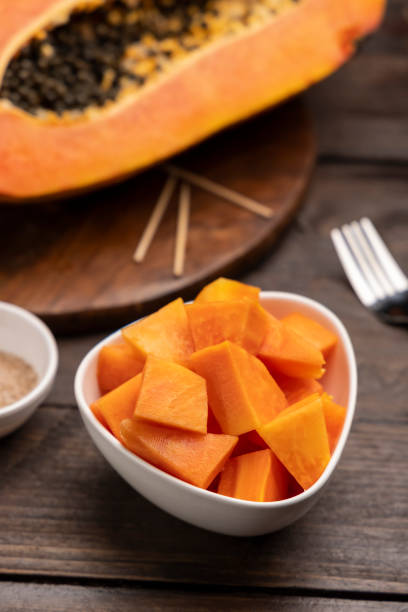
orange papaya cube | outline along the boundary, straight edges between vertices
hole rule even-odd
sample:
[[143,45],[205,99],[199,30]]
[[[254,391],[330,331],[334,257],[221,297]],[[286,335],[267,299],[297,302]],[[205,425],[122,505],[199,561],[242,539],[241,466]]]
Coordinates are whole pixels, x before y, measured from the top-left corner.
[[268,422],[272,419],[287,405],[285,397],[266,368],[259,360],[237,345],[228,341],[206,348],[193,354],[190,359],[190,367],[206,380],[209,403],[216,419],[224,434],[239,435],[255,429],[260,425]]
[[250,501],[263,502],[275,501],[285,499],[288,495],[288,473],[270,449],[265,449],[233,457],[227,461],[221,474],[217,492],[222,495]]
[[221,277],[204,287],[195,299],[195,303],[213,302],[224,301],[239,300],[243,298],[247,298],[255,302],[259,302],[260,288],[245,284],[238,281]]
[[305,398],[315,393],[322,394],[323,392],[323,388],[321,384],[314,379],[308,378],[296,378],[288,377],[282,374],[276,374],[274,378],[281,389],[284,393],[288,403],[288,405],[292,405]]
[[189,324],[183,301],[180,297],[156,312],[128,326],[121,331],[125,340],[130,343],[141,358],[146,358],[148,352],[160,358],[184,364],[193,351],[193,343]]
[[314,320],[300,313],[295,312],[288,315],[280,321],[300,335],[306,340],[315,345],[318,350],[320,350],[325,358],[327,357],[336,344],[338,340],[337,336],[331,331]]
[[129,418],[133,415],[140,390],[142,382],[142,373],[140,373],[113,390],[103,396],[91,405],[91,409],[95,414],[99,413],[108,427],[115,437],[119,438],[120,424],[123,419]]
[[102,426],[109,430],[109,427],[104,418],[100,410],[99,405],[95,402],[90,405],[90,408],[96,419],[100,422]]
[[187,310],[195,351],[229,340],[241,346],[250,352],[255,353],[259,350],[264,339],[268,328],[268,315],[260,305],[249,300],[245,299],[238,301],[202,303],[191,304]]
[[120,438],[125,447],[143,459],[166,472],[198,487],[206,489],[222,469],[237,442],[238,437],[221,434],[198,434],[176,429],[157,426],[138,419],[125,419],[121,425]]
[[340,405],[336,404],[333,400],[327,393],[323,393],[322,397],[323,409],[329,442],[330,452],[333,453],[341,433],[344,423],[346,415],[346,408]]
[[311,402],[300,401],[297,409],[295,404],[284,411],[269,423],[258,428],[258,432],[278,458],[303,489],[307,489],[315,483],[323,472],[330,460],[330,451],[321,398],[317,397]]
[[152,355],[148,355],[143,373],[143,380],[134,413],[135,417],[141,418],[158,425],[178,428],[199,433],[207,433],[208,403],[207,398],[206,383],[203,378],[190,370],[176,363],[160,359]]
[[132,347],[128,343],[122,342],[121,344],[104,346],[99,352],[97,366],[97,379],[101,393],[105,394],[119,386],[142,371],[145,359],[136,353]]
[[268,313],[269,319],[269,327],[262,345],[258,354],[260,358],[272,373],[278,372],[287,376],[298,378],[310,378],[319,379],[324,373],[324,367],[325,361],[321,352],[312,344]]

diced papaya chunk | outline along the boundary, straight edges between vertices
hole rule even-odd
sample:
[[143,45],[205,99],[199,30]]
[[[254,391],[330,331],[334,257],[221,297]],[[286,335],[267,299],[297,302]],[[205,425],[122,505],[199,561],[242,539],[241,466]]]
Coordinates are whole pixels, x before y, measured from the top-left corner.
[[229,457],[238,439],[237,437],[221,434],[197,434],[175,429],[161,427],[136,419],[125,419],[121,425],[121,440],[125,447],[153,465],[185,481],[202,488],[207,488],[221,470]]
[[269,319],[269,328],[259,352],[260,359],[265,363],[272,373],[277,372],[296,378],[313,378],[318,379],[323,375],[325,361],[321,352],[312,344],[268,313]]
[[203,349],[193,354],[190,359],[190,367],[207,381],[207,392],[210,405],[219,424],[225,434],[238,435],[255,429],[260,425],[268,422],[287,405],[286,399],[265,366],[256,358],[240,347],[233,343],[226,341],[217,345]]
[[309,378],[294,378],[286,376],[282,374],[276,374],[274,378],[281,389],[284,393],[289,406],[315,393],[321,394],[323,391],[322,385],[316,380]]
[[281,322],[303,337],[305,339],[316,346],[317,349],[321,351],[325,359],[337,343],[337,336],[331,331],[314,320],[300,313],[292,313],[281,319]]
[[184,364],[193,351],[193,343],[189,324],[183,301],[180,297],[149,316],[126,327],[122,331],[123,338],[132,345],[139,356],[145,358],[149,352],[157,357]]
[[322,394],[323,409],[329,441],[330,452],[333,453],[341,433],[344,423],[346,415],[346,408],[340,405],[336,404],[333,400],[326,392]]
[[196,351],[228,340],[237,344],[252,353],[258,352],[265,337],[268,327],[268,315],[260,305],[247,299],[238,301],[202,303],[189,304],[187,312],[190,324],[194,345]]
[[186,368],[176,363],[160,359],[152,355],[148,355],[143,374],[143,381],[134,413],[135,417],[142,418],[158,425],[173,427],[200,433],[207,433],[208,404],[205,379]]
[[288,472],[270,450],[266,449],[237,456],[229,459],[221,473],[218,488],[218,494],[251,501],[263,502],[276,501],[286,498],[288,493]]
[[221,277],[204,287],[198,295],[195,300],[196,303],[212,302],[236,300],[247,298],[258,303],[259,299],[260,288],[256,287],[233,280]]
[[90,405],[90,408],[95,417],[100,423],[104,427],[109,430],[109,427],[104,418],[100,410],[99,405],[95,402]]
[[100,414],[112,433],[119,439],[120,424],[123,419],[129,418],[133,415],[140,390],[142,382],[142,372],[100,398],[90,406],[94,414]]
[[136,353],[134,349],[127,343],[123,342],[120,344],[103,346],[98,355],[97,372],[97,379],[101,393],[104,394],[114,389],[122,384],[142,371],[145,359]]
[[269,423],[258,428],[258,432],[285,467],[293,476],[303,489],[307,489],[315,483],[323,472],[330,460],[330,451],[321,398],[317,397],[314,401],[306,402],[299,402],[300,407],[296,409],[296,404],[288,408]]

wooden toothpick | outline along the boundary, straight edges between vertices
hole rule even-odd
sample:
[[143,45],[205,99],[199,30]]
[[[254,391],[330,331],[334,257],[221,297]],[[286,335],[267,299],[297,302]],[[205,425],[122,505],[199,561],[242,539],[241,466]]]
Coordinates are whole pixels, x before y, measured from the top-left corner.
[[164,165],[167,172],[172,176],[180,178],[211,193],[224,199],[232,203],[248,210],[264,218],[271,218],[274,213],[270,208],[250,198],[214,182],[207,178],[184,169],[175,166],[171,164]]
[[169,176],[167,179],[148,222],[141,238],[133,256],[134,261],[138,263],[143,261],[154,237],[173,194],[178,181],[177,177]]
[[185,262],[186,248],[189,224],[191,197],[191,189],[189,185],[183,182],[181,185],[179,201],[178,215],[176,239],[174,263],[173,272],[174,276],[179,277],[183,275]]

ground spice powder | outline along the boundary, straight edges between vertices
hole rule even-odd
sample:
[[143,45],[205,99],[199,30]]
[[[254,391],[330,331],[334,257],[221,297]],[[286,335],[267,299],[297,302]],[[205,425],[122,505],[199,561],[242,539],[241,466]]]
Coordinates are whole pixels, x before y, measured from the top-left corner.
[[37,375],[31,365],[19,357],[15,355],[6,352],[0,351],[0,408],[5,407],[17,401],[26,395],[34,388],[37,383],[38,379]]

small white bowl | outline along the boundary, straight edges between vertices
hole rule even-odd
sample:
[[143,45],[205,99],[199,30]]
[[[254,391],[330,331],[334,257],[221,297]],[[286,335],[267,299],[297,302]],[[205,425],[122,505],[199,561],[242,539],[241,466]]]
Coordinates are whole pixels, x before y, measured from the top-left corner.
[[55,378],[58,362],[58,354],[57,347],[54,337],[46,325],[37,317],[26,310],[6,302],[0,302],[0,351],[11,353],[23,359],[32,366],[38,377],[38,381],[35,387],[26,395],[14,403],[0,409],[0,438],[12,432],[26,422],[50,391]]
[[313,300],[294,294],[278,292],[261,292],[261,303],[276,316],[281,317],[294,311],[310,316],[330,329],[338,336],[339,341],[328,361],[326,373],[323,380],[325,390],[332,394],[337,402],[347,407],[347,414],[343,430],[330,462],[318,481],[309,489],[293,498],[275,502],[253,502],[229,498],[188,484],[156,468],[123,447],[97,420],[88,405],[100,396],[96,376],[97,355],[102,346],[115,343],[121,336],[120,330],[98,344],[85,356],[78,369],[75,380],[75,395],[84,424],[97,448],[116,471],[137,491],[157,506],[175,516],[192,524],[212,531],[234,536],[254,536],[276,531],[294,522],[307,512],[317,500],[335,470],[347,440],[354,415],[357,389],[357,373],[355,356],[349,336],[341,321],[330,310]]

